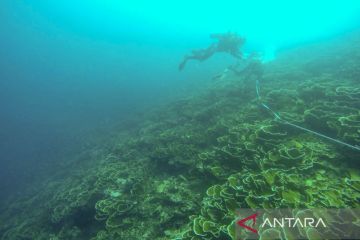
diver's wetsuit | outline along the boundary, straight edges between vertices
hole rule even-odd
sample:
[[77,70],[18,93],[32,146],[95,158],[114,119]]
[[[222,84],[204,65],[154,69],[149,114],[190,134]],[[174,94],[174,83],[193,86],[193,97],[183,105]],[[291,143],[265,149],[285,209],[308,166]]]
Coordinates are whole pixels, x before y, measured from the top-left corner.
[[236,58],[241,58],[242,56],[240,49],[245,42],[245,39],[238,36],[237,34],[233,33],[228,33],[226,34],[212,34],[210,37],[218,40],[217,47],[217,52],[226,52],[230,54]]
[[181,71],[185,66],[188,60],[192,59],[196,60],[203,61],[209,58],[214,54],[217,52],[226,52],[230,54],[235,57],[240,59],[242,56],[240,49],[243,44],[244,44],[245,40],[237,35],[237,34],[232,33],[229,33],[225,34],[214,34],[210,35],[210,37],[218,40],[218,42],[216,43],[211,44],[208,48],[204,49],[197,50],[193,50],[191,55],[186,55],[183,60],[179,65],[179,70]]

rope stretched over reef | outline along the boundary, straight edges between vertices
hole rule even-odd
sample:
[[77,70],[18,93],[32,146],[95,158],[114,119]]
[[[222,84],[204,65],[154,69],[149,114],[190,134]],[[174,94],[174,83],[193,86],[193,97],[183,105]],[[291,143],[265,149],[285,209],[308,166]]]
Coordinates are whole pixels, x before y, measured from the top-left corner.
[[335,139],[325,135],[306,128],[300,126],[289,122],[281,118],[279,114],[278,114],[274,111],[267,105],[263,102],[262,101],[260,95],[260,85],[259,80],[256,80],[256,91],[257,97],[261,105],[267,110],[272,113],[272,114],[275,118],[275,120],[277,120],[282,123],[293,127],[310,133],[315,135],[326,139],[342,145],[350,148],[354,150],[356,150],[360,151],[360,147],[359,146],[355,146],[344,142],[337,139]]

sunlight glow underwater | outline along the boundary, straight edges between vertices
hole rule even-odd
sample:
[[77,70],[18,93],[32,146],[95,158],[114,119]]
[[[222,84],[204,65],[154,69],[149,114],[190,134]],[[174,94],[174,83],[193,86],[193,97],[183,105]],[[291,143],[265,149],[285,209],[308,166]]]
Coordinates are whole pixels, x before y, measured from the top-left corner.
[[235,31],[247,38],[249,42],[253,42],[268,49],[275,49],[287,44],[292,44],[307,41],[315,40],[336,34],[357,27],[360,22],[360,1],[351,0],[317,1],[306,0],[302,1],[244,1],[226,0],[219,2],[201,0],[197,1],[184,0],[180,1],[150,1],[140,0],[136,1],[100,0],[88,1],[84,0],[72,1],[68,0],[58,1],[49,1],[42,0],[35,2],[27,1],[32,7],[53,20],[57,25],[87,34],[112,36],[113,38],[120,37],[126,34],[132,34],[138,37],[147,36],[154,38],[170,35],[174,37],[182,38],[185,36],[202,37],[211,33],[218,32]]

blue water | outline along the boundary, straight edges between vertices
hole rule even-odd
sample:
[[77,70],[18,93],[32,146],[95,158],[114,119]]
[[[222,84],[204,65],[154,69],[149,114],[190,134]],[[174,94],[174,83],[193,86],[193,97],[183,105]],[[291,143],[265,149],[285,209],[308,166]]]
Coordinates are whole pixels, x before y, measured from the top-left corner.
[[177,66],[182,57],[192,49],[206,47],[210,42],[209,33],[235,31],[247,38],[246,51],[259,51],[269,61],[275,58],[279,50],[340,35],[359,27],[360,5],[359,1],[277,1],[273,2],[253,1],[246,3],[235,1],[168,1],[74,1],[19,1],[3,0],[0,4],[0,127],[0,183],[2,195],[19,190],[35,177],[41,174],[41,169],[56,171],[57,166],[68,156],[76,154],[99,139],[105,139],[110,136],[118,124],[192,92],[200,91],[202,86],[215,74],[221,71],[232,62],[232,58],[222,53],[201,64],[193,62],[187,66],[186,71],[178,73]]

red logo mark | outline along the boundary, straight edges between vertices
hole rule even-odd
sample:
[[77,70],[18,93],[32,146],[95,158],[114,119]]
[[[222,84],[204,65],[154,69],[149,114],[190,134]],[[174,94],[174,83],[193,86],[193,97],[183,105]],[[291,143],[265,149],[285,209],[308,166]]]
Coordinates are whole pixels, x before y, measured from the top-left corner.
[[248,226],[249,225],[245,225],[245,221],[246,222],[250,220],[252,220],[252,225],[253,227],[256,223],[256,218],[258,214],[256,213],[254,214],[249,216],[245,218],[238,221],[237,222],[238,225],[254,233],[255,233],[259,232],[257,230],[253,228]]

